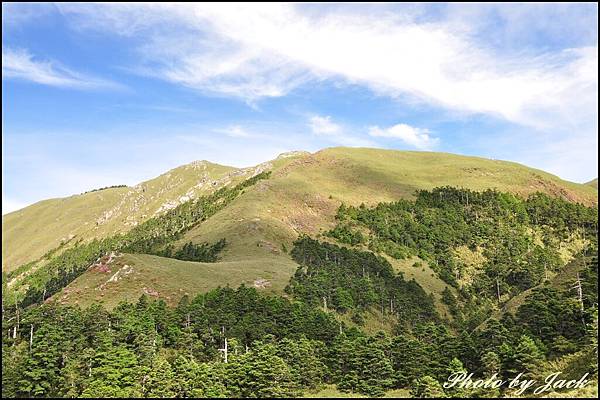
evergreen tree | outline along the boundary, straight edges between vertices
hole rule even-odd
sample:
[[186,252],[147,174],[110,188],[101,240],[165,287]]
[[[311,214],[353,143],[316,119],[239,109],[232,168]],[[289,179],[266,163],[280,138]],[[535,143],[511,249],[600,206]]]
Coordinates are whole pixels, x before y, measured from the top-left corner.
[[146,397],[161,398],[165,398],[174,397],[177,392],[177,385],[175,381],[175,376],[171,364],[162,355],[158,355],[153,359],[151,370],[144,381],[143,386]]
[[[458,374],[462,374],[467,373],[467,371],[460,360],[456,358],[453,358],[448,366],[447,371],[448,377]],[[455,385],[454,387],[446,389],[446,393],[448,397],[466,398],[470,396],[470,390],[465,388],[461,388]]]
[[527,379],[536,379],[540,371],[541,364],[544,360],[544,356],[542,352],[538,347],[533,339],[526,335],[521,335],[513,356],[514,364],[513,371],[518,374],[522,371]]
[[481,364],[483,373],[487,376],[492,376],[500,371],[501,364],[499,356],[493,351],[488,351],[482,355],[481,360]]
[[264,344],[259,342],[255,342],[251,351],[238,357],[233,359],[227,366],[226,371],[226,387],[233,397],[291,397],[295,395],[297,390],[293,375],[289,367],[281,357],[277,356],[277,352],[276,347],[272,344]]
[[438,381],[433,378],[429,376],[425,376],[421,378],[414,381],[410,392],[411,396],[417,398],[443,398],[447,397],[441,385]]
[[324,349],[322,343],[309,340],[304,337],[298,340],[284,339],[277,345],[277,355],[283,359],[289,367],[296,383],[301,387],[314,389],[322,383],[324,378],[328,373],[328,367],[321,361],[319,354],[324,354]]
[[90,383],[82,393],[82,397],[98,398],[107,397],[141,397],[142,393],[141,378],[141,372],[135,354],[123,346],[110,346],[99,351],[94,360],[94,365],[91,371]]
[[196,383],[199,373],[199,366],[193,359],[189,359],[183,355],[179,355],[173,362],[174,383],[173,388],[175,397],[181,398],[196,397],[204,397],[203,391],[198,387],[196,387]]
[[59,385],[60,369],[62,358],[61,346],[63,338],[62,333],[58,327],[54,325],[42,325],[35,334],[35,340],[32,341],[31,352],[24,366],[23,377],[19,382],[19,392],[30,396],[41,397],[45,396],[50,397],[57,395],[57,388]]

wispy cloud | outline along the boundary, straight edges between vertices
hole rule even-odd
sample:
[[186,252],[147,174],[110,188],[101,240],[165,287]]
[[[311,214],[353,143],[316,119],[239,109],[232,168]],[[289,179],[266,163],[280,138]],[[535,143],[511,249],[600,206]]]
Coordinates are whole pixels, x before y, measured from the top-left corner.
[[233,125],[219,131],[222,132],[226,134],[227,136],[237,138],[248,138],[252,136],[248,131],[247,131],[240,125]]
[[315,115],[310,118],[310,126],[313,133],[319,135],[335,135],[340,134],[341,130],[341,126],[333,122],[332,121],[330,116],[321,116]]
[[374,142],[359,136],[351,130],[332,120],[331,116],[312,115],[308,120],[308,124],[313,134],[334,144],[348,146],[375,146]]
[[[253,100],[264,97],[283,96],[300,85],[324,79],[342,80],[347,83],[365,85],[380,94],[426,102],[462,112],[491,114],[519,123],[537,127],[571,122],[571,112],[585,113],[588,119],[597,94],[597,46],[554,52],[507,54],[497,52],[473,38],[461,25],[445,21],[419,22],[396,17],[392,14],[364,15],[358,13],[306,13],[301,6],[288,4],[265,5],[204,4],[138,7],[118,6],[62,7],[66,15],[73,14],[82,26],[94,24],[126,35],[145,34],[149,41],[140,51],[153,74],[167,80],[206,91]],[[164,25],[179,27],[167,34]]]
[[399,139],[407,144],[419,149],[428,150],[433,148],[439,143],[439,139],[430,136],[430,131],[426,129],[413,127],[409,125],[400,123],[384,129],[377,126],[373,126],[369,128],[369,135],[375,137],[379,137]]
[[41,60],[36,58],[25,49],[13,49],[7,48],[2,50],[2,77],[10,79],[19,79],[34,82],[39,84],[64,88],[69,88],[89,90],[108,89],[123,89],[123,86],[114,82],[93,77],[76,72],[69,69],[56,62],[47,60]]
[[225,128],[221,128],[215,129],[215,132],[222,133],[223,133],[228,136],[234,138],[250,138],[255,136],[247,131],[247,130],[240,125],[232,125]]
[[32,3],[2,2],[2,23],[3,27],[17,27],[24,24],[33,22],[47,16],[55,10],[55,6],[50,3]]
[[[434,110],[450,117],[493,120],[506,127],[503,137],[507,142],[521,144],[522,155],[512,146],[500,149],[497,143],[491,142],[489,154],[504,152],[504,157],[539,166],[575,180],[597,169],[597,121],[598,95],[597,6],[536,4],[532,5],[466,4],[432,5],[371,5],[265,4],[246,6],[242,4],[61,4],[55,5],[71,28],[98,31],[105,35],[121,35],[119,45],[134,46],[135,61],[126,70],[161,79],[205,94],[238,98],[254,106],[261,101],[293,94],[306,95],[302,91],[325,81],[329,84],[365,88],[396,105],[409,105],[411,110]],[[323,144],[370,145],[384,134],[390,135],[394,120],[364,122],[364,126],[379,124],[378,135],[370,136],[321,116],[341,128],[328,134],[322,125],[318,135],[309,122],[305,127],[314,133],[309,138]],[[86,80],[55,63],[30,57],[25,59],[42,65],[33,76],[45,76],[46,83],[57,76],[68,82]],[[436,146],[430,132],[417,131],[401,140],[416,146]],[[326,111],[336,118],[344,119],[340,103]],[[444,132],[444,147],[452,142],[451,132]],[[487,141],[492,132],[481,132],[481,141]],[[236,131],[221,131],[222,135],[236,136]],[[399,120],[414,123],[403,115]]]

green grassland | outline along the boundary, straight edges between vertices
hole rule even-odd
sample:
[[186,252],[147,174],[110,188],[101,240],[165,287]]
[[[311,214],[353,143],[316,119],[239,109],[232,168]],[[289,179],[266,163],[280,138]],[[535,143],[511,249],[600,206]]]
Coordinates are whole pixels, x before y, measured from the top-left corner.
[[295,264],[286,258],[275,256],[245,260],[210,263],[193,262],[142,254],[122,254],[104,268],[92,268],[54,296],[56,300],[64,304],[77,304],[85,306],[97,301],[108,308],[114,307],[121,300],[136,301],[143,294],[164,300],[171,305],[176,305],[183,295],[193,296],[198,293],[205,292],[220,286],[237,287],[242,284],[267,292],[281,293],[296,268]]
[[302,232],[313,235],[333,227],[335,213],[342,202],[353,205],[363,203],[370,205],[413,196],[416,189],[430,189],[437,186],[450,185],[479,190],[493,188],[525,195],[536,191],[540,191],[589,204],[597,202],[597,192],[587,186],[563,181],[552,175],[513,163],[447,154],[366,149],[333,148],[296,157],[290,162],[274,166],[272,176],[269,180],[261,182],[205,223],[190,231],[181,241],[213,241],[225,236],[231,244],[225,259],[246,258],[250,253],[254,253],[257,242],[264,241],[268,247],[280,248],[282,243],[289,248],[293,240]]
[[450,319],[451,317],[447,306],[441,302],[442,292],[447,288],[455,294],[455,289],[445,283],[433,270],[429,265],[418,257],[411,257],[404,260],[398,260],[386,255],[385,257],[390,263],[396,272],[401,272],[406,280],[414,279],[424,289],[426,293],[434,296],[436,308],[438,312],[443,318]]
[[72,196],[68,198],[45,200],[18,211],[2,216],[2,269],[9,271],[24,263],[37,259],[48,251],[57,247],[64,240],[76,241],[94,229],[96,220],[105,211],[115,206],[129,190],[128,188],[113,188],[95,192]]
[[[3,270],[11,270],[28,261],[34,260],[60,244],[62,238],[73,236],[72,241],[106,236],[131,229],[136,224],[159,213],[167,207],[213,191],[218,187],[238,182],[266,169],[273,171],[270,179],[258,182],[210,218],[187,232],[175,245],[180,246],[190,241],[196,243],[216,241],[225,238],[228,244],[222,253],[220,262],[215,264],[192,263],[145,255],[125,255],[122,259],[140,273],[137,283],[124,280],[104,295],[94,288],[101,283],[92,272],[87,272],[67,288],[80,290],[76,295],[67,296],[67,301],[87,304],[97,299],[110,306],[123,299],[136,299],[145,286],[168,296],[173,303],[185,292],[192,294],[226,284],[233,286],[260,278],[271,281],[270,290],[280,292],[295,269],[295,264],[287,254],[298,234],[317,235],[333,227],[335,213],[342,202],[349,205],[370,204],[413,197],[415,190],[447,185],[479,190],[494,188],[525,196],[537,191],[587,204],[597,204],[597,190],[590,186],[567,182],[547,173],[510,162],[440,153],[399,151],[361,148],[330,148],[315,153],[297,152],[283,155],[267,163],[241,170],[204,162],[188,164],[132,188],[117,188],[41,202],[3,217]],[[425,264],[420,268],[413,267],[414,260],[391,263],[409,279],[414,278],[424,289],[438,299],[446,285]],[[439,304],[439,309],[445,316],[445,306]]]
[[[204,241],[213,242],[225,237],[229,244],[223,254],[223,260],[230,261],[263,257],[268,254],[281,252],[282,245],[291,250],[292,242],[302,233],[316,235],[332,228],[336,211],[341,203],[374,205],[380,202],[412,197],[416,189],[428,189],[443,185],[461,186],[477,190],[495,188],[525,195],[539,190],[585,203],[597,202],[595,190],[582,185],[563,181],[549,174],[513,163],[447,154],[364,149],[334,148],[294,157],[291,162],[274,165],[272,178],[258,183],[224,209],[202,224],[186,233],[179,243]],[[412,268],[413,262],[390,260],[396,269],[404,271],[406,279],[414,279],[438,299],[446,286],[425,263],[421,269]],[[440,303],[439,310],[446,316],[445,306]]]
[[196,162],[172,170],[158,177],[135,186],[114,188],[57,199],[46,200],[3,216],[2,261],[2,271],[10,271],[22,264],[34,260],[68,240],[74,242],[79,239],[85,240],[105,237],[118,232],[124,232],[155,214],[159,210],[186,199],[209,193],[226,184],[239,181],[248,173],[237,176],[228,176],[235,168],[204,162]]

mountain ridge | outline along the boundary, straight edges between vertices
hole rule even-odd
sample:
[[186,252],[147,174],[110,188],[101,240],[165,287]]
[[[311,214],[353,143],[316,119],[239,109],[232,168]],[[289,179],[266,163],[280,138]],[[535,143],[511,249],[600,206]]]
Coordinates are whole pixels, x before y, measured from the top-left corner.
[[[61,197],[53,197],[40,200],[19,209],[4,214],[3,217],[20,212],[30,207],[46,202],[59,200],[63,200],[96,192],[117,189],[132,189],[188,166],[199,165],[210,165],[222,168],[228,168],[232,170],[243,170],[257,166],[237,167],[221,164],[204,159],[192,161],[173,168],[155,177],[138,183],[134,185],[117,185],[94,189],[91,189],[81,193],[77,193]],[[525,164],[512,161],[488,158],[479,156],[468,155],[446,152],[402,150],[386,149],[363,147],[351,147],[360,150],[368,150],[387,151],[407,153],[437,154],[464,157],[489,161],[498,161],[504,163],[511,163],[515,165],[542,172],[552,176],[562,181],[577,185],[583,185],[597,188],[597,177],[591,180],[583,183],[576,182],[563,179],[556,175],[551,174],[541,169],[530,167]],[[313,155],[323,151],[334,149],[343,149],[347,147],[339,146],[341,147],[330,147],[319,150],[313,153],[301,150],[296,150],[280,153],[274,160],[306,155]],[[256,165],[267,163],[267,161]]]
[[[43,334],[46,320],[32,320],[40,310],[62,310],[107,321],[110,332],[112,319],[129,309],[134,317],[144,310],[151,310],[146,339],[165,328],[164,338],[195,332],[199,321],[210,322],[207,333],[227,335],[245,345],[256,346],[255,337],[304,333],[332,343],[359,334],[361,346],[375,339],[384,346],[395,345],[402,354],[431,354],[435,363],[419,359],[419,365],[438,365],[437,360],[452,349],[458,351],[432,372],[440,382],[446,377],[447,365],[486,365],[489,337],[505,330],[510,348],[528,354],[535,352],[538,361],[527,368],[541,368],[565,354],[571,358],[547,366],[562,371],[567,363],[573,374],[579,373],[592,354],[581,322],[592,324],[597,298],[597,189],[564,181],[542,171],[507,162],[439,153],[401,152],[366,149],[332,148],[313,153],[292,153],[247,169],[216,168],[201,162],[180,167],[133,188],[107,189],[111,204],[88,213],[95,225],[78,236],[70,235],[37,260],[3,272],[3,300],[12,314],[3,336],[19,341],[24,349]],[[493,351],[508,372],[514,358],[502,348]],[[87,212],[85,200],[108,196],[101,190],[78,198]],[[419,374],[410,371],[412,378],[399,380],[393,387],[407,388]],[[43,241],[43,225],[34,231],[33,246]],[[192,354],[183,341],[175,340],[172,345]],[[402,371],[404,363],[397,360],[389,370]],[[430,353],[430,338],[435,338],[437,353]],[[290,332],[290,315],[300,321]],[[76,211],[62,209],[62,219]],[[113,326],[128,331],[129,322]],[[578,283],[579,298],[571,289]],[[37,222],[25,219],[23,225]]]
[[[285,152],[274,159],[252,167],[238,168],[203,161],[195,161],[170,170],[154,178],[131,187],[108,189],[56,199],[49,199],[3,216],[3,270],[11,270],[26,262],[32,261],[66,241],[104,237],[115,232],[125,232],[145,220],[184,202],[249,177],[264,170],[272,170],[274,174],[269,183],[260,183],[271,188],[266,199],[254,195],[253,201],[270,203],[271,208],[258,207],[263,218],[287,232],[288,238],[301,232],[314,233],[328,225],[323,223],[322,212],[331,217],[341,202],[356,204],[363,202],[369,204],[412,196],[415,190],[444,185],[462,186],[473,189],[496,188],[524,196],[537,191],[588,204],[597,204],[597,192],[592,187],[562,180],[555,176],[517,163],[444,153],[334,147],[313,152]],[[256,205],[247,204],[237,211],[241,215],[256,213]],[[276,208],[277,218],[270,218]]]

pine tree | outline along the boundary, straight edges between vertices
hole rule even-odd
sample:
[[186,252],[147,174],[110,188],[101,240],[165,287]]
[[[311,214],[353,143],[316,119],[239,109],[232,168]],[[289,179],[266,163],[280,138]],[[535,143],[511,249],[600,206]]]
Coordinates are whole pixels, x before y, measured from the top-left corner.
[[348,391],[354,391],[378,397],[383,395],[386,389],[392,386],[393,381],[392,377],[394,372],[392,365],[384,350],[377,341],[362,337],[359,337],[343,346],[338,347],[338,353],[334,356],[339,358],[340,362],[346,364],[340,372],[338,388]]
[[180,354],[173,362],[174,382],[173,390],[175,391],[175,397],[183,398],[192,397],[204,397],[201,389],[195,387],[198,374],[199,374],[199,365],[192,359],[190,359]]
[[485,375],[491,376],[494,374],[499,372],[501,365],[499,356],[493,351],[488,351],[482,355],[481,360],[482,369]]
[[175,397],[177,386],[175,382],[175,376],[170,363],[162,355],[158,355],[153,360],[151,369],[144,383],[145,393],[147,397],[162,398]]
[[49,397],[57,395],[57,388],[59,385],[61,350],[63,337],[62,333],[58,327],[50,324],[46,324],[39,329],[33,342],[31,348],[31,353],[27,360],[23,374],[23,378],[19,382],[19,391],[30,396],[45,396]]
[[294,382],[294,378],[289,367],[282,358],[278,357],[275,346],[271,344],[263,344],[259,342],[254,342],[252,350],[233,360],[227,364],[227,388],[232,391],[232,395],[236,397],[293,397],[297,392],[297,388]]
[[123,346],[117,346],[101,350],[97,354],[94,360],[94,366],[91,372],[90,383],[86,389],[82,392],[82,397],[140,397],[142,394],[142,388],[140,380],[142,374],[137,362],[135,354]]
[[321,360],[317,354],[324,350],[318,348],[318,342],[309,340],[304,337],[299,340],[283,339],[277,346],[277,355],[283,359],[288,365],[296,383],[300,386],[306,388],[315,388],[320,385],[327,374],[327,367]]
[[525,377],[528,379],[536,379],[540,371],[541,364],[544,360],[544,356],[542,352],[538,347],[533,339],[526,335],[522,335],[520,338],[515,350],[513,358],[514,360],[514,372],[517,373],[523,372]]
[[28,359],[28,348],[24,342],[14,346],[5,346],[5,339],[2,342],[2,398],[13,398],[28,392],[28,387],[23,390],[22,392],[20,380],[24,371],[25,371]]
[[[458,374],[467,372],[462,363],[459,359],[453,358],[448,366],[447,371],[448,377]],[[461,388],[455,385],[454,387],[446,389],[446,394],[450,397],[466,398],[469,397],[469,390],[465,388]]]
[[438,381],[433,378],[429,376],[425,376],[421,378],[414,381],[410,391],[411,396],[417,398],[442,398],[447,397],[441,385]]

